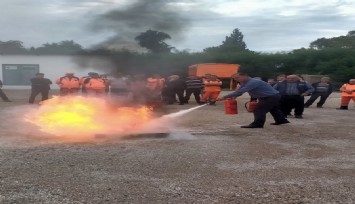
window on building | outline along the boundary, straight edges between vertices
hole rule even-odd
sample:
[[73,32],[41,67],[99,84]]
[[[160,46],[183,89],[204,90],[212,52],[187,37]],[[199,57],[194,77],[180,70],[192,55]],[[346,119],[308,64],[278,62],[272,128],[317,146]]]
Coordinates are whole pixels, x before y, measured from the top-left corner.
[[30,80],[32,78],[39,72],[39,64],[4,64],[2,65],[3,83],[5,85],[31,85]]

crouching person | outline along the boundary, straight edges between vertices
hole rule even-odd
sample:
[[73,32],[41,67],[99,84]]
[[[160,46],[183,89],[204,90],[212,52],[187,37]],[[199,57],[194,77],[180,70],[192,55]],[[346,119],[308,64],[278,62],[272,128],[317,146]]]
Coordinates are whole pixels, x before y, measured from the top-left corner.
[[225,96],[219,98],[220,101],[225,99],[239,97],[247,91],[252,98],[257,98],[259,102],[253,112],[254,114],[254,121],[248,125],[242,126],[240,128],[263,128],[266,120],[266,115],[269,111],[273,117],[275,121],[274,123],[271,123],[271,125],[280,125],[285,124],[290,122],[285,118],[282,112],[279,108],[279,104],[281,99],[279,92],[271,87],[270,85],[263,81],[249,77],[248,74],[239,72],[241,73],[234,74],[232,77],[241,84],[240,89],[232,93]]

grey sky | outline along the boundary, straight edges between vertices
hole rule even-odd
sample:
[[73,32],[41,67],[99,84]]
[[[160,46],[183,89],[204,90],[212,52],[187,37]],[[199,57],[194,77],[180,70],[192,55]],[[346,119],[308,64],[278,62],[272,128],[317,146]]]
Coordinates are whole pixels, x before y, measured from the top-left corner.
[[[332,37],[344,35],[351,30],[355,30],[355,0],[327,0],[321,1],[317,0],[189,0],[145,0],[145,2],[151,2],[157,10],[157,16],[165,10],[158,7],[159,3],[164,2],[164,8],[186,20],[187,24],[178,31],[171,31],[170,35],[175,39],[168,43],[179,49],[189,49],[193,51],[199,51],[206,47],[219,45],[224,39],[226,35],[230,34],[234,28],[239,28],[244,35],[244,39],[249,49],[257,51],[275,51],[290,50],[308,46],[310,42],[322,37]],[[135,2],[131,0],[13,0],[0,0],[0,41],[15,40],[20,40],[24,42],[26,47],[37,46],[47,42],[56,42],[64,40],[73,40],[87,48],[107,40],[111,37],[115,36],[120,29],[116,25],[123,26],[125,24],[119,24],[112,26],[102,26],[97,29],[92,29],[94,22],[97,26],[97,18],[114,9],[122,12]],[[142,32],[151,25],[148,22],[147,26],[142,25]],[[146,10],[154,12],[154,7]],[[134,28],[136,33],[140,28]]]

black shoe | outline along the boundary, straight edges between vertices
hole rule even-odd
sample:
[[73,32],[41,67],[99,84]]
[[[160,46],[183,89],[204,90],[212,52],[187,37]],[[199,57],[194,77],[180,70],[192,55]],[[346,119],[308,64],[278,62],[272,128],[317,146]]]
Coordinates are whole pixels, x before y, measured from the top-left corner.
[[321,106],[317,106],[317,108],[324,108]]
[[251,125],[244,125],[246,126],[241,126],[241,128],[263,128],[263,126]]
[[301,115],[295,115],[295,118],[302,119],[303,119],[303,116]]
[[179,105],[184,105],[184,103],[179,103]]
[[304,108],[309,108],[309,106],[307,105],[305,105]]
[[286,120],[281,122],[269,123],[272,125],[280,125],[290,123],[288,120]]

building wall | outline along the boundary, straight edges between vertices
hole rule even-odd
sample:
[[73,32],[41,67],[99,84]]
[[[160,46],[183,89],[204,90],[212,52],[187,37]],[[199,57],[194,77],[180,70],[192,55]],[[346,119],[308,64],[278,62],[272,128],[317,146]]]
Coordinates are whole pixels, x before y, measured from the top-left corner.
[[[49,78],[54,84],[50,87],[53,89],[58,89],[58,87],[55,83],[56,79],[64,75],[66,71],[71,71],[75,72],[77,77],[87,76],[87,72],[96,72],[100,74],[106,73],[104,69],[98,70],[93,67],[88,66],[87,68],[80,68],[77,64],[72,56],[46,55],[0,55],[0,78],[3,82],[2,64],[39,64],[39,71],[45,74],[45,78]],[[8,86],[4,85],[3,88],[6,89],[29,89],[31,86]]]

